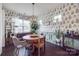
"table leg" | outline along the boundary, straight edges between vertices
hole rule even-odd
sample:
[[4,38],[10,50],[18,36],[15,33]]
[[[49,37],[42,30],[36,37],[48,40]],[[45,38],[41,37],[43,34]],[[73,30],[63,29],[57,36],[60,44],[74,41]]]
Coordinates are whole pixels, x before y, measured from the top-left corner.
[[38,48],[38,56],[40,56],[40,48]]
[[40,39],[38,39],[38,56],[40,56]]

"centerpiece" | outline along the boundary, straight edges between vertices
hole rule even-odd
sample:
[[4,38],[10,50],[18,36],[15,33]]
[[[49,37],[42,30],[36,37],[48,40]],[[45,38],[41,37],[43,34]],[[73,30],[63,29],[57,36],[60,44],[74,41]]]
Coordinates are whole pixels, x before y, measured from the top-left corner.
[[38,22],[36,21],[32,21],[31,24],[31,31],[35,36],[37,34],[39,27]]

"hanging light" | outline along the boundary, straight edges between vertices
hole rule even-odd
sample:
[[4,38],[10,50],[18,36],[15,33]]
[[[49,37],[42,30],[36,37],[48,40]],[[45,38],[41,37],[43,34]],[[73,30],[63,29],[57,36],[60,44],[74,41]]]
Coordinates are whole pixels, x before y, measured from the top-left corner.
[[35,21],[36,19],[36,18],[34,14],[34,7],[35,3],[32,3],[33,10],[32,21]]
[[34,7],[35,3],[32,3],[33,7],[33,17],[34,15]]

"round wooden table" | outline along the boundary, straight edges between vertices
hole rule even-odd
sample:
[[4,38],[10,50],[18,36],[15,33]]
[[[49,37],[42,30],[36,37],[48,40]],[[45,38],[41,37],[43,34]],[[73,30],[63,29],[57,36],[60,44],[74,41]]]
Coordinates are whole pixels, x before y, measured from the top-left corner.
[[42,35],[35,35],[37,36],[31,35],[30,35],[23,36],[23,39],[26,40],[36,40],[40,38],[44,38],[44,36]]
[[[35,35],[37,36],[31,35],[25,35],[27,36],[23,36],[23,38],[24,40],[33,42],[33,41],[37,40],[38,44],[41,44],[39,42],[41,38],[45,38],[44,37],[43,35]],[[40,48],[38,48],[38,55],[40,55]],[[31,43],[32,45],[34,44],[32,43]]]

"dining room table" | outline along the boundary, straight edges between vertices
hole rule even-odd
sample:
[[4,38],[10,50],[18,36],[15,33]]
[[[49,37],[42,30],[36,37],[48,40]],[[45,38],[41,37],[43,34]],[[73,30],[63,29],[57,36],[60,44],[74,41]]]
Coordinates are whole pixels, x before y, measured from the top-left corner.
[[[40,42],[39,41],[41,40],[39,39],[44,38],[44,35],[40,35],[30,34],[31,35],[26,35],[22,37],[24,41],[25,39],[26,42],[30,42],[30,45],[31,43],[33,47],[33,42],[35,41],[39,42],[38,43],[37,43],[39,47]],[[38,57],[40,54],[40,48],[38,48]]]

